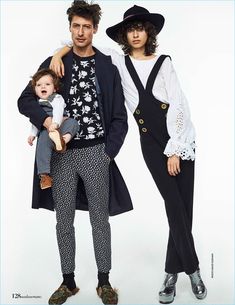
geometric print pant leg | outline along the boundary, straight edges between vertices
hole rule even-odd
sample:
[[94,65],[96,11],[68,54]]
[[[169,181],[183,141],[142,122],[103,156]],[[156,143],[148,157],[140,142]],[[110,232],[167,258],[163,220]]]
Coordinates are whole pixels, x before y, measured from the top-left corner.
[[52,157],[51,172],[53,179],[52,193],[55,206],[56,216],[57,222],[56,226],[57,240],[60,256],[62,273],[66,274],[74,272],[75,268],[75,239],[74,220],[75,214],[78,179],[82,179],[84,184],[85,189],[88,202],[90,222],[92,227],[92,232],[95,257],[98,271],[103,272],[109,272],[111,268],[111,233],[109,221],[109,211],[108,207],[109,199],[109,159],[104,150],[106,144],[99,144],[94,146],[78,149],[70,149],[63,153],[54,153]]

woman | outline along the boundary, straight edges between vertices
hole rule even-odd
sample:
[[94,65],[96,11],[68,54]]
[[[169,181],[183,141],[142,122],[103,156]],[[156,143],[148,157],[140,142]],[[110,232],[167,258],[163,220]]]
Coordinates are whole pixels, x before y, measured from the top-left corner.
[[[159,293],[159,302],[165,304],[173,302],[176,291],[175,287],[179,271],[189,275],[193,292],[198,299],[205,299],[207,292],[206,288],[201,278],[198,260],[191,231],[192,227],[193,193],[194,181],[195,134],[193,125],[191,121],[187,101],[181,89],[173,66],[170,57],[165,55],[156,55],[155,51],[157,46],[156,37],[164,25],[164,17],[159,14],[150,13],[147,9],[135,5],[124,13],[123,21],[107,29],[106,34],[121,46],[124,52],[125,56],[118,54],[114,51],[104,49],[104,53],[111,54],[113,63],[118,67],[121,76],[126,102],[139,127],[141,146],[144,159],[149,170],[164,200],[170,230],[169,235],[165,266],[166,275],[161,289]],[[54,56],[50,67],[59,75],[63,76],[63,66],[61,58],[69,49],[69,45]]]

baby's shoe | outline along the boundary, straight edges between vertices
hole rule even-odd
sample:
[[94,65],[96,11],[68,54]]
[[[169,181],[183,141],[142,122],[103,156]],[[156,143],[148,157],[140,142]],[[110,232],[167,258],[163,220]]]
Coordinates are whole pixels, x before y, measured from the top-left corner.
[[40,188],[42,189],[46,189],[51,187],[52,185],[52,179],[50,175],[46,174],[41,174],[40,177]]
[[56,131],[49,132],[49,136],[51,140],[52,140],[55,145],[55,149],[56,151],[61,153],[65,151],[66,151],[66,144],[63,138],[58,130],[54,130]]

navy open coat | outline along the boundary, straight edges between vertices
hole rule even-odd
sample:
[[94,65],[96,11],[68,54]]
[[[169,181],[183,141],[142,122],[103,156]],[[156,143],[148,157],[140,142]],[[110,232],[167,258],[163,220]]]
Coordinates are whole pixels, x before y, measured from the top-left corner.
[[[110,182],[109,215],[113,216],[133,209],[131,199],[128,190],[114,159],[118,153],[123,143],[128,129],[127,120],[127,114],[124,104],[124,100],[119,73],[116,67],[112,64],[110,56],[106,56],[98,50],[94,48],[96,53],[95,57],[96,77],[96,86],[99,105],[105,133],[105,150],[107,154],[111,159],[110,166]],[[30,82],[18,99],[18,106],[20,113],[28,117],[30,121],[39,129],[41,129],[44,121],[48,115],[45,112],[38,104],[36,96],[33,91]],[[54,206],[51,189],[41,190],[39,184],[39,178],[37,174],[37,167],[35,161],[32,206],[34,209],[42,208],[54,210]],[[65,76],[61,79],[62,87],[59,93],[67,100],[69,94],[72,72],[73,54],[72,49],[63,59],[65,70]],[[88,210],[87,199],[82,179],[79,179],[77,197],[76,208],[82,210]],[[38,69],[48,68],[52,57],[48,57],[41,65]]]

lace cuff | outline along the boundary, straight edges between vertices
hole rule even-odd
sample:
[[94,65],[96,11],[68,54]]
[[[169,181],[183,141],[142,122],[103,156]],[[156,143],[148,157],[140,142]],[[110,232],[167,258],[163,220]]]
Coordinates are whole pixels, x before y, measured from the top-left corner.
[[164,153],[166,155],[169,157],[173,155],[177,155],[178,156],[183,160],[192,160],[192,162],[195,158],[195,149],[196,147],[195,142],[191,143],[192,144],[186,143],[182,143],[175,141],[174,141],[171,139],[170,138],[165,148]]

